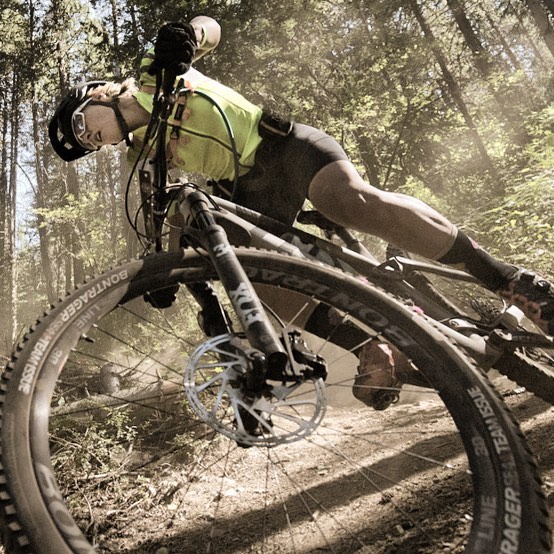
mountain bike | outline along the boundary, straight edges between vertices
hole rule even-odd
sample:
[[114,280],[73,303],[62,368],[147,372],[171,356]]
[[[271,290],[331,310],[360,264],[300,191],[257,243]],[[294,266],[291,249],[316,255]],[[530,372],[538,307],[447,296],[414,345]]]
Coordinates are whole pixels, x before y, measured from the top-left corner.
[[[477,280],[467,273],[431,262],[413,259],[411,255],[391,245],[387,245],[385,261],[378,261],[352,232],[334,224],[316,211],[301,211],[297,219],[300,223],[314,227],[325,233],[322,237],[298,228],[290,228],[272,219],[222,199],[218,199],[219,212],[216,216],[221,221],[228,220],[227,226],[234,230],[242,227],[242,236],[236,236],[235,241],[244,241],[244,236],[249,236],[247,245],[273,249],[298,256],[298,248],[302,255],[363,278],[382,287],[421,310],[442,325],[441,329],[460,347],[466,350],[484,370],[494,369],[550,404],[554,404],[554,338],[536,331],[517,307],[508,305],[481,285]],[[271,243],[268,239],[268,232],[276,235]],[[284,244],[277,237],[283,237],[288,241]]]
[[[353,235],[315,216],[329,238],[293,228],[183,182],[167,188],[163,179],[159,189],[141,190],[146,250],[155,252],[116,267],[82,285],[43,315],[19,344],[2,376],[0,446],[0,505],[3,541],[9,551],[22,553],[173,552],[396,552],[547,553],[551,546],[547,507],[536,463],[516,422],[480,367],[498,366],[508,357],[516,367],[547,368],[551,338],[523,330],[511,310],[503,310],[493,323],[467,317],[445,298],[435,298],[436,285],[423,286],[422,272],[436,271],[450,280],[470,280],[465,274],[395,256],[380,264]],[[381,345],[405,360],[392,387],[357,384],[358,367],[366,349]],[[181,215],[178,250],[163,253],[163,227],[169,199]],[[375,391],[378,400],[372,408],[356,400],[354,392],[363,386]],[[546,380],[535,392],[547,395],[551,377],[545,370]],[[535,358],[515,354],[523,348],[540,352]],[[170,102],[167,92],[155,101]],[[345,245],[335,244],[334,235],[341,237]],[[164,106],[156,114],[172,113]]]
[[[376,536],[369,519],[388,529],[403,529],[393,540],[399,552],[434,551],[446,533],[452,552],[549,552],[550,545],[546,507],[535,462],[514,419],[475,362],[456,345],[452,330],[368,280],[306,257],[298,247],[237,215],[254,217],[254,213],[183,184],[177,202],[190,224],[182,229],[188,247],[179,252],[154,254],[117,267],[78,288],[41,318],[18,347],[3,376],[1,498],[5,534],[13,552],[119,552],[118,538],[142,527],[129,509],[142,498],[150,508],[141,513],[162,523],[162,535],[175,523],[174,512],[180,509],[185,523],[172,551],[321,551],[362,552]],[[389,343],[409,360],[400,393],[416,400],[380,412],[359,404],[351,419],[332,419],[341,395],[351,397],[360,348],[374,340]],[[206,318],[197,325],[199,287],[209,282],[227,331],[205,336]],[[258,492],[255,505],[242,506],[221,487],[243,473]],[[178,484],[158,498],[147,488],[155,475],[177,466]],[[450,497],[451,513],[436,526],[426,507],[441,493]],[[145,296],[170,287],[177,297],[172,306],[162,310],[145,301]],[[311,313],[328,313],[325,331],[316,335],[305,329]],[[304,448],[308,468],[295,474],[287,471],[287,460]],[[400,282],[385,266],[370,276],[381,285]],[[119,498],[122,505],[99,520],[103,501]],[[325,466],[309,468],[310,455],[323,449]],[[438,420],[449,422],[439,439],[429,438]],[[366,258],[341,247],[353,267]],[[231,247],[225,227],[234,241],[251,243],[249,247]],[[153,552],[148,541],[128,551]],[[188,512],[188,499],[200,497],[203,514],[195,501]],[[352,510],[364,514],[363,523],[352,517]],[[237,548],[237,532],[246,548]],[[110,519],[123,521],[110,530]],[[325,425],[326,410],[334,423]],[[223,481],[211,482],[223,470]],[[201,496],[210,489],[210,501]],[[229,500],[232,509],[220,507]]]

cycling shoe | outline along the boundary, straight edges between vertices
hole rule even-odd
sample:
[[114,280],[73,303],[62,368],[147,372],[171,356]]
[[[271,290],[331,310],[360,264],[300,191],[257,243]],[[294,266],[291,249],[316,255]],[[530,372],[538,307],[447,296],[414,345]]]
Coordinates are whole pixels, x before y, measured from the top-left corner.
[[355,397],[365,404],[377,410],[384,410],[392,404],[398,402],[400,390],[402,384],[396,374],[398,360],[402,363],[405,358],[399,352],[396,356],[392,349],[387,343],[376,340],[371,340],[362,347],[358,355],[359,361],[358,374],[355,379],[352,391]]
[[519,269],[510,280],[506,289],[496,291],[498,295],[507,301],[508,303],[516,306],[522,310],[524,314],[542,330],[550,335],[554,335],[554,285],[542,277],[530,271],[523,269]]

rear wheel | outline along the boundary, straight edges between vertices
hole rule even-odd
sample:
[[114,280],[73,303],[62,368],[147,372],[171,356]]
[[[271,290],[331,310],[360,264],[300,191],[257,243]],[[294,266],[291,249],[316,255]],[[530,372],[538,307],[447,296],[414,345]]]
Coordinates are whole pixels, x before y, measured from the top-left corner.
[[[426,275],[421,272],[413,271],[406,276],[406,281],[433,303],[428,312],[438,319],[457,318],[469,319],[484,329],[490,329],[505,308],[504,301],[477,283],[471,283],[442,278],[437,276]],[[554,405],[554,351],[537,348],[519,347],[510,352],[506,351],[493,367],[500,373],[545,401]],[[387,249],[387,256],[411,257],[408,253],[390,245]],[[433,304],[440,310],[438,315],[433,313]]]
[[[302,332],[310,353],[325,360],[328,372],[323,393],[320,379],[308,380],[293,391],[276,386],[254,410],[233,408],[233,383],[248,347],[240,333],[206,341],[196,323],[198,307],[184,285],[217,278],[208,262],[198,255],[158,255],[121,266],[84,285],[44,316],[24,339],[3,375],[0,489],[4,532],[11,553],[154,552],[164,546],[171,552],[381,552],[393,550],[400,552],[550,552],[545,501],[534,461],[516,424],[482,374],[423,317],[384,293],[337,271],[272,253],[239,250],[241,263],[266,302],[268,314],[280,333],[285,325],[302,327],[319,302],[330,316],[324,337]],[[409,358],[412,370],[427,387],[402,386],[399,403],[381,412],[358,403],[352,394],[360,336],[388,342]],[[181,282],[176,302],[167,310],[156,310],[142,300],[145,293]],[[236,429],[258,417],[251,442],[241,441]],[[211,362],[216,351],[223,349],[227,361],[236,355],[237,363]]]

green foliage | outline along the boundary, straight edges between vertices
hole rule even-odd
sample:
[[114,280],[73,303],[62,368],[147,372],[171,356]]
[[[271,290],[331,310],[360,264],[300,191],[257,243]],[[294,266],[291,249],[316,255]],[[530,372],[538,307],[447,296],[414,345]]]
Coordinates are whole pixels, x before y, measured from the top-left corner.
[[[137,429],[130,424],[128,416],[124,410],[111,410],[109,416],[105,414],[101,421],[96,421],[90,414],[95,412],[85,412],[81,419],[73,417],[59,417],[53,419],[54,423],[51,433],[51,448],[53,455],[53,463],[59,473],[67,475],[69,482],[87,477],[92,474],[100,474],[115,471],[121,468],[126,453],[130,450],[137,435]],[[75,473],[78,467],[80,473]]]
[[332,134],[343,146],[364,177],[376,186],[419,196],[464,227],[498,255],[549,271],[552,264],[552,231],[546,207],[551,207],[551,170],[553,159],[552,56],[526,6],[513,0],[475,2],[464,2],[465,13],[475,36],[486,53],[487,73],[444,0],[331,0],[278,0],[274,2],[247,0],[115,0],[41,0],[34,2],[7,0],[2,5],[0,23],[0,74],[6,84],[0,96],[3,108],[16,71],[21,110],[26,116],[19,133],[21,167],[33,178],[43,172],[44,190],[35,189],[33,218],[19,217],[20,232],[30,239],[20,243],[20,318],[30,311],[36,290],[36,312],[46,296],[47,278],[41,268],[45,247],[52,258],[52,288],[60,295],[84,274],[94,273],[124,257],[130,230],[124,219],[124,162],[110,150],[77,162],[71,171],[51,153],[45,131],[56,100],[74,82],[94,78],[121,78],[135,74],[142,52],[164,21],[187,19],[202,13],[216,18],[222,26],[221,46],[198,63],[198,69],[234,88],[256,103],[295,120],[318,126]]
[[123,257],[124,247],[124,236],[112,236],[110,226],[106,224],[106,215],[110,210],[104,201],[100,190],[85,190],[80,193],[78,200],[70,193],[61,198],[58,204],[51,207],[34,209],[34,213],[40,217],[40,225],[48,228],[49,232],[53,234],[65,233],[69,229],[80,229],[78,248],[71,253],[79,258],[84,262],[89,274],[94,274],[110,266]]
[[536,115],[530,122],[533,138],[526,150],[528,165],[513,176],[513,181],[506,189],[505,194],[495,206],[475,215],[469,222],[473,228],[479,229],[482,242],[493,251],[502,255],[516,264],[535,269],[552,278],[554,277],[554,151],[554,109],[547,107]]

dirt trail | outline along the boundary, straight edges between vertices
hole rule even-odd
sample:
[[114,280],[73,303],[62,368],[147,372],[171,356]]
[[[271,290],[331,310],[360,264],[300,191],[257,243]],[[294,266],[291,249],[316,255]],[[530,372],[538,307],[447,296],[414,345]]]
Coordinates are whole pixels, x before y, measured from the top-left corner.
[[[170,529],[145,529],[141,547],[129,547],[128,552],[135,554],[194,554],[207,551],[194,548],[197,542],[212,534],[211,552],[240,554],[265,552],[288,554],[292,552],[312,553],[335,552],[342,554],[412,554],[416,552],[462,552],[456,545],[464,529],[463,525],[452,528],[452,512],[459,513],[460,521],[466,516],[464,483],[437,470],[415,472],[414,466],[406,467],[402,455],[383,458],[377,450],[374,461],[370,461],[373,475],[386,474],[382,481],[375,483],[379,492],[356,495],[356,488],[363,489],[364,482],[346,466],[340,473],[326,450],[304,443],[295,443],[280,449],[274,460],[278,463],[286,459],[286,472],[300,483],[309,482],[310,493],[335,508],[334,517],[328,517],[322,510],[308,527],[319,527],[330,538],[330,544],[318,542],[309,528],[291,540],[277,494],[268,500],[265,494],[267,474],[260,469],[253,471],[251,467],[264,468],[267,461],[265,453],[257,449],[237,450],[237,458],[229,457],[225,478],[216,480],[204,476],[192,486],[187,495],[186,508],[180,505],[177,494],[174,503],[175,517]],[[501,379],[497,384],[522,426],[539,462],[551,508],[551,524],[554,528],[554,445],[551,439],[554,417],[554,409],[526,392],[520,393],[511,382]],[[417,398],[418,410],[414,411],[412,397],[408,402],[369,418],[367,409],[358,405],[347,408],[343,405],[329,410],[324,423],[329,432],[329,439],[349,459],[361,446],[353,437],[337,439],[333,429],[358,429],[363,425],[386,426],[388,419],[407,432],[389,440],[405,441],[419,424],[422,409],[432,411],[437,407]],[[446,421],[438,416],[433,422],[433,433],[415,445],[424,455],[441,456],[448,461],[455,461],[458,454],[450,445],[451,429]],[[406,502],[406,494],[421,495],[421,500],[411,498],[411,504],[417,504],[417,520],[427,522],[426,538],[407,536],[412,532],[395,513],[395,501]],[[333,531],[341,517],[346,519],[353,530],[363,538],[364,546],[343,540]],[[290,502],[288,516],[293,520],[303,510],[303,506]],[[410,479],[411,492],[407,493],[394,484]],[[169,471],[168,480],[177,484],[183,477]],[[218,513],[206,517],[206,505]],[[203,463],[209,468],[215,461],[207,458]],[[260,534],[271,537],[263,542],[257,541]],[[197,524],[191,540],[191,523]],[[332,471],[333,479],[327,479],[327,474]]]
[[[338,430],[386,428],[392,421],[400,433],[389,436],[388,449],[417,435],[412,450],[455,464],[459,454],[447,421],[440,417],[432,418],[432,431],[423,440],[418,432],[422,410],[432,416],[437,406],[423,398],[407,398],[405,403],[383,412],[369,411],[360,404],[348,407],[340,404],[328,410],[321,435],[328,444],[325,448],[310,442],[298,442],[273,450],[271,470],[266,451],[254,448],[241,450],[228,440],[221,440],[218,449],[194,462],[203,472],[192,475],[189,465],[165,463],[143,481],[144,497],[129,498],[129,509],[122,513],[120,505],[110,505],[109,493],[89,501],[98,503],[95,519],[97,539],[108,546],[100,552],[126,552],[132,554],[194,554],[206,551],[206,537],[210,536],[211,552],[219,554],[272,553],[276,554],[337,552],[341,554],[398,554],[460,552],[457,541],[469,523],[463,522],[466,512],[464,483],[441,468],[432,470],[405,465],[403,455],[383,456],[377,444],[374,452],[364,459],[365,467],[371,467],[376,492],[369,492],[362,478],[345,463],[343,468],[335,462],[337,450],[347,459],[354,458],[360,448],[359,439],[339,435]],[[551,526],[554,527],[554,444],[552,440],[554,409],[526,392],[521,393],[506,379],[496,382],[520,423],[539,462],[551,510]],[[286,519],[302,518],[306,508],[297,500],[287,500],[288,513],[284,514],[279,491],[268,489],[267,480],[280,473],[300,484],[307,483],[309,498],[316,497],[333,507],[333,517],[312,505],[315,516],[292,540]],[[426,538],[418,537],[395,512],[395,501],[415,506],[417,520],[424,523]],[[355,541],[345,539],[335,530],[341,519],[347,520],[353,532],[363,538],[363,547]],[[320,542],[316,526],[329,538],[327,544]],[[405,491],[399,484],[408,478],[410,482],[410,491]],[[452,527],[452,512],[461,522]],[[260,542],[259,535],[270,537]]]

